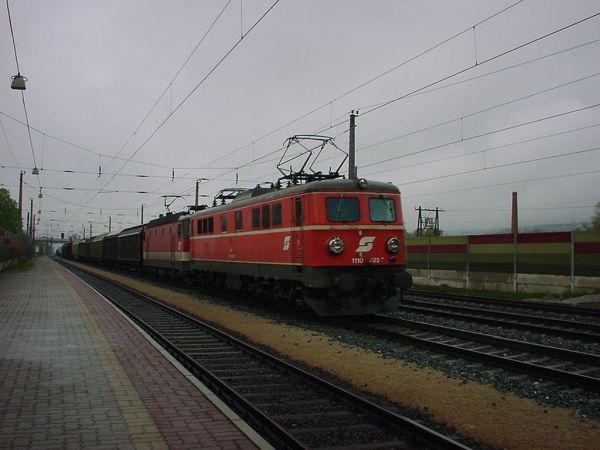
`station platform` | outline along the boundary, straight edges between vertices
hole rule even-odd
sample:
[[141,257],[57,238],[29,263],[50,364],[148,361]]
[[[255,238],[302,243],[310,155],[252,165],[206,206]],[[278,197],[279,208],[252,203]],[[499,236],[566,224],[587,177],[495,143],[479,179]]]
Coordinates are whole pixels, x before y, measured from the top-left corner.
[[0,272],[0,448],[52,449],[56,448],[137,449],[185,448],[194,449],[242,449],[271,448],[262,438],[216,397],[104,298],[64,268],[47,257],[35,258],[33,268],[23,271]]

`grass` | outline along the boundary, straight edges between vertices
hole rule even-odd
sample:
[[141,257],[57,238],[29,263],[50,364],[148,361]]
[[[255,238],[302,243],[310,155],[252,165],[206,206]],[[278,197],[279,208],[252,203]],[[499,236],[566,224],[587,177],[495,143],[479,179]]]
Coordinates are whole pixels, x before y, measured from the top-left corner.
[[30,270],[33,266],[33,260],[34,259],[30,258],[29,259],[23,260],[9,266],[6,270],[9,271],[16,271],[18,272]]

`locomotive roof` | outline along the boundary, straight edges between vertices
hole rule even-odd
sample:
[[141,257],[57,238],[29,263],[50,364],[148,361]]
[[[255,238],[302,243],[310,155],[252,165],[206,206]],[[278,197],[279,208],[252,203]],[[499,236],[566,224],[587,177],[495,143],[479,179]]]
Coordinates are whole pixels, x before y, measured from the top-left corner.
[[180,217],[188,214],[185,212],[179,212],[177,213],[167,214],[163,216],[156,219],[154,219],[147,223],[146,226],[148,228],[165,224],[176,222],[178,221]]
[[386,192],[394,194],[398,194],[399,190],[394,184],[377,181],[368,181],[368,185],[366,189],[360,189],[357,185],[356,181],[348,179],[326,179],[280,189],[257,187],[240,194],[239,198],[228,204],[209,208],[198,212],[191,215],[191,217],[198,216],[203,216],[213,213],[217,213],[221,211],[262,201],[302,194],[316,192]]

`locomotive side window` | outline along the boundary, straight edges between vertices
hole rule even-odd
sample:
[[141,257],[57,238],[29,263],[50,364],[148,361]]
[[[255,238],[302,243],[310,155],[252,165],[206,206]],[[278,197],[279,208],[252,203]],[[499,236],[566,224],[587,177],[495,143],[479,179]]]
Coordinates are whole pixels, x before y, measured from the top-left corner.
[[281,224],[281,220],[282,212],[281,205],[282,204],[278,203],[272,206],[272,226],[280,226]]
[[185,239],[189,239],[190,237],[190,230],[189,225],[190,227],[190,222],[187,220],[183,222],[183,238]]
[[242,211],[235,211],[234,215],[235,225],[235,229],[238,230],[242,229],[243,227],[242,215]]
[[295,226],[301,226],[302,224],[302,202],[301,198],[295,198],[295,203],[294,201],[295,207]]
[[201,232],[201,222],[203,221],[199,220],[196,222],[197,226],[197,234],[201,234],[202,230]]
[[260,208],[253,208],[251,211],[251,220],[252,228],[259,228],[260,224]]
[[347,222],[352,221],[356,221],[360,219],[359,202],[358,198],[354,197],[343,197],[341,194],[340,197],[334,197],[326,198],[327,219],[330,221]]
[[208,225],[207,233],[213,233],[214,231],[214,217],[211,217],[207,219]]
[[391,198],[378,197],[380,198],[369,198],[369,209],[371,221],[378,222],[394,222],[396,218],[394,202]]
[[226,214],[222,214],[220,218],[220,231],[222,232],[226,232],[227,230],[227,216]]
[[270,224],[270,206],[265,204],[262,208],[262,228],[269,228]]

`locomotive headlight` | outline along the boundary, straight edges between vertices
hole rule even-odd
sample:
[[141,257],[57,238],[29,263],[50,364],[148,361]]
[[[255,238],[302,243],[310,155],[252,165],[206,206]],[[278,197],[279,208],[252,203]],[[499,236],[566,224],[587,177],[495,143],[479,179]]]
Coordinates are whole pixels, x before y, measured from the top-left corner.
[[337,255],[338,255],[343,252],[343,251],[345,247],[343,240],[339,237],[334,237],[329,240],[328,245],[329,250],[332,254]]
[[396,253],[400,250],[401,244],[400,240],[396,237],[395,236],[388,239],[386,245],[387,250],[391,253]]

